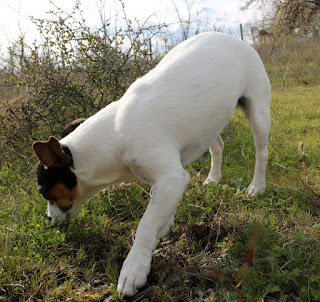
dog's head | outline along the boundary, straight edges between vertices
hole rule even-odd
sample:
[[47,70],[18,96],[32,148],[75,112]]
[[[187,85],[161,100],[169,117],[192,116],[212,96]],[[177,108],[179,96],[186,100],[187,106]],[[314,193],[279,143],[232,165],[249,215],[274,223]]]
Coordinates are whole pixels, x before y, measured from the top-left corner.
[[55,137],[51,136],[47,141],[35,141],[32,146],[34,152],[40,161],[37,170],[37,190],[44,198],[48,200],[48,217],[55,221],[61,222],[76,215],[80,208],[81,204],[77,198],[79,194],[78,184],[76,175],[72,172],[73,162],[71,151],[66,146],[62,146]]

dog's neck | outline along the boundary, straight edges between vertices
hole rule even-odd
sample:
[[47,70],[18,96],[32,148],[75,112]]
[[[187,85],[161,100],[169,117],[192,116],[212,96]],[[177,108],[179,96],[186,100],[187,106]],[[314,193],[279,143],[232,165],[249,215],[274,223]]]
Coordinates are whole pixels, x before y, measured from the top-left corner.
[[[72,155],[74,168],[72,170],[75,174],[80,185],[87,191],[99,191],[109,185],[126,181],[131,181],[133,176],[129,168],[124,165],[122,158],[121,139],[116,130],[116,119],[118,106],[118,102],[114,102],[103,109],[93,116],[88,119],[75,130],[59,142],[67,147]],[[125,174],[127,179],[122,179]]]

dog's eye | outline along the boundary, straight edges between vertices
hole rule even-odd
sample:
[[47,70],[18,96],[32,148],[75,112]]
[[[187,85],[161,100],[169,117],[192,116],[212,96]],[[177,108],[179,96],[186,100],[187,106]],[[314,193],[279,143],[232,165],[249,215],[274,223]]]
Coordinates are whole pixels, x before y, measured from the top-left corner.
[[51,205],[55,205],[54,204],[57,200],[57,198],[53,197],[51,199],[51,196],[49,202]]

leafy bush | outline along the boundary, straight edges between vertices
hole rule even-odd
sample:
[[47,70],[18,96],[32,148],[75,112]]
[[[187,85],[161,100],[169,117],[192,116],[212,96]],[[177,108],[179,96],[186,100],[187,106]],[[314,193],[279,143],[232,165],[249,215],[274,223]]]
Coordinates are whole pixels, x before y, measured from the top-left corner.
[[12,82],[26,88],[25,99],[8,104],[0,103],[0,139],[6,148],[1,147],[0,151],[5,157],[12,156],[7,150],[8,145],[16,151],[20,152],[35,139],[44,138],[50,134],[60,135],[65,124],[78,117],[87,117],[96,112],[107,104],[120,98],[133,81],[154,67],[158,61],[156,55],[151,53],[149,46],[151,38],[160,31],[163,25],[150,25],[146,22],[142,24],[138,23],[136,25],[124,15],[124,23],[120,26],[113,29],[108,21],[103,21],[101,26],[97,29],[86,26],[85,21],[81,16],[81,9],[78,1],[70,15],[58,8],[50,13],[50,18],[42,20],[38,19],[33,20],[37,26],[44,42],[40,46],[35,44],[31,46],[23,45],[29,54],[21,62],[18,84],[13,77]]

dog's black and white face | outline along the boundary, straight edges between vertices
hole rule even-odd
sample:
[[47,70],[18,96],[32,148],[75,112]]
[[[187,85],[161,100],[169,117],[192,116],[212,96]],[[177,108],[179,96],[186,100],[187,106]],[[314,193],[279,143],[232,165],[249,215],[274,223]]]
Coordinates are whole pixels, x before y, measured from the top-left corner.
[[37,168],[37,190],[44,198],[48,200],[48,217],[55,221],[62,222],[76,215],[80,208],[81,204],[77,199],[79,192],[78,184],[76,176],[72,171],[73,162],[71,152],[67,147],[61,146],[57,139],[54,137],[50,137],[48,141],[38,141],[33,144],[33,149],[40,162]]

